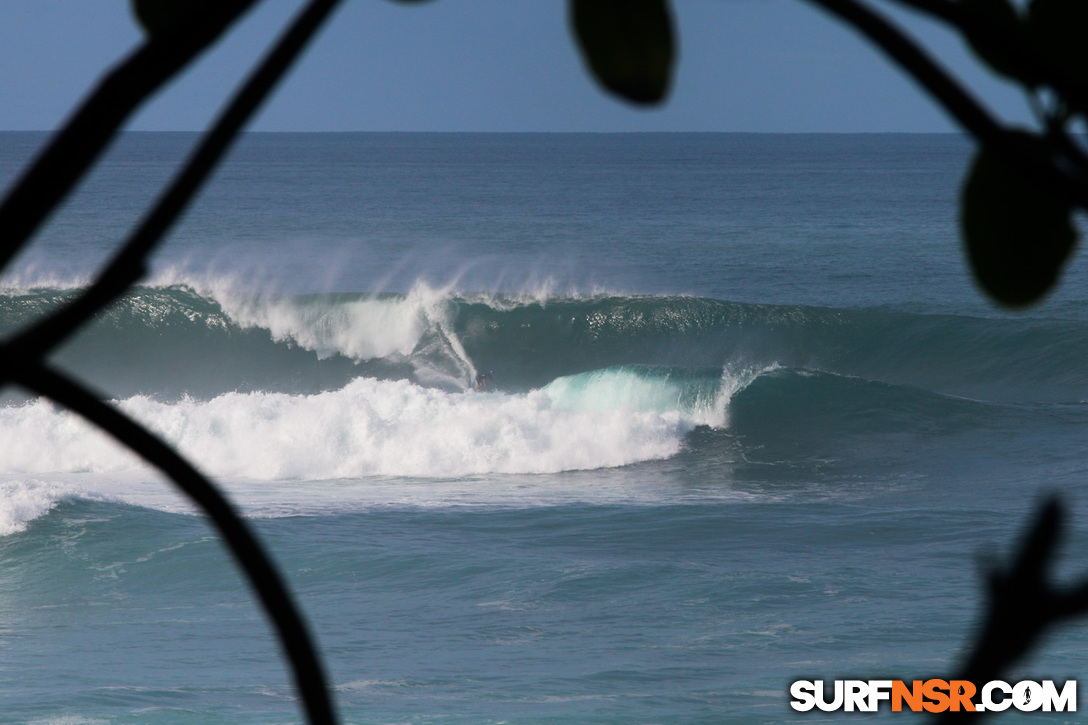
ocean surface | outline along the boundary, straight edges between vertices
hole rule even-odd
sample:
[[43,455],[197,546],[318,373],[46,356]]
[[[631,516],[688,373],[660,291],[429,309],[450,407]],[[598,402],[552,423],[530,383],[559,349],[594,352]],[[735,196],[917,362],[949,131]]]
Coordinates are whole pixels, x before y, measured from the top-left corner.
[[[1075,258],[1056,293],[1031,311],[1010,314],[992,306],[973,285],[958,243],[956,197],[972,146],[956,135],[502,134],[249,134],[157,254],[150,277],[58,352],[56,361],[165,437],[226,489],[280,564],[318,641],[343,723],[482,724],[769,723],[872,720],[872,715],[793,713],[787,688],[795,679],[925,679],[952,675],[981,613],[985,569],[1006,556],[1044,495],[1061,493],[1072,517],[1055,576],[1069,583],[1088,573],[1088,270]],[[9,389],[0,405],[0,722],[65,725],[300,722],[301,714],[269,625],[211,527],[157,474],[64,410]],[[0,332],[13,330],[68,299],[110,255],[197,139],[193,134],[127,134],[0,282]],[[1088,628],[1070,625],[1050,636],[1010,679],[1088,677]],[[0,133],[0,180],[8,186],[45,140],[44,134]],[[492,385],[472,393],[475,374],[492,371]],[[913,715],[884,713],[876,719],[918,723]],[[1037,721],[1038,715],[1005,714],[1004,722]]]

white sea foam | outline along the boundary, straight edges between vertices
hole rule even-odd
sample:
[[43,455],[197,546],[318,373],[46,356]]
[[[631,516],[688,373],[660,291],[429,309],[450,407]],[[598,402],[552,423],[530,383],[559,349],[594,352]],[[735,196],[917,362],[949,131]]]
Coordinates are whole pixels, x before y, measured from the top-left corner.
[[[448,392],[404,382],[359,378],[339,390],[313,395],[270,393],[230,393],[207,401],[185,400],[167,403],[140,396],[119,402],[122,409],[163,436],[206,473],[219,480],[249,515],[272,516],[317,513],[377,505],[537,504],[558,500],[629,500],[638,487],[639,474],[624,474],[622,490],[608,490],[610,478],[510,476],[599,470],[670,457],[681,451],[684,435],[698,425],[724,425],[728,398],[751,377],[724,375],[717,395],[684,403],[675,383],[644,379],[637,372],[620,370],[558,379],[546,388],[523,394]],[[18,531],[68,497],[111,500],[172,512],[192,512],[192,506],[129,452],[79,418],[43,400],[0,409],[0,536]],[[496,488],[494,476],[507,476]]]
[[40,270],[37,265],[27,264],[15,271],[4,274],[0,281],[0,294],[7,295],[16,295],[25,293],[29,291],[50,289],[57,290],[70,290],[84,288],[89,285],[91,278],[86,272],[69,274],[60,273],[54,270]]
[[[158,432],[214,475],[264,480],[349,478],[371,476],[449,477],[486,473],[542,473],[618,466],[675,455],[684,433],[702,421],[676,409],[649,409],[639,401],[611,406],[564,407],[548,389],[519,395],[452,393],[403,382],[359,378],[340,390],[313,395],[266,393],[231,393],[206,401],[185,400],[167,403],[140,396],[121,401],[120,408]],[[43,475],[51,473],[122,473],[140,468],[132,456],[74,416],[46,402],[39,401],[0,409],[0,472],[10,475]]]
[[[140,396],[119,402],[122,409],[163,436],[206,473],[229,482],[228,488],[250,514],[272,516],[340,508],[346,498],[366,504],[410,501],[414,505],[462,501],[473,476],[489,474],[537,474],[609,468],[672,456],[680,450],[684,434],[701,421],[677,408],[650,409],[640,400],[619,401],[616,405],[568,406],[547,389],[518,395],[451,393],[406,382],[359,378],[340,390],[313,395],[266,393],[231,393],[207,401],[185,400],[167,403]],[[20,530],[67,497],[115,500],[165,511],[193,510],[131,453],[80,419],[41,400],[22,405],[0,408],[0,536]],[[523,499],[540,493],[518,481],[507,491],[487,491],[488,500]]]
[[0,482],[0,537],[23,530],[29,522],[43,515],[53,508],[61,499],[68,495],[74,495],[74,491],[56,482],[14,480]]

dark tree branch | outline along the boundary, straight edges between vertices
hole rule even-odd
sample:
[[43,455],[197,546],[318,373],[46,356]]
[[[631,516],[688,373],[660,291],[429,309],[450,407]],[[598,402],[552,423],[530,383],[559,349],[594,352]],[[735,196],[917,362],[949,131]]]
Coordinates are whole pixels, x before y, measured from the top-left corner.
[[999,48],[1017,65],[1025,70],[1031,77],[1040,79],[1068,98],[1077,102],[1081,107],[1088,108],[1088,85],[1023,32],[1000,23],[975,8],[947,0],[888,0],[924,12],[958,29],[965,38],[983,38],[989,40],[991,45]]
[[0,204],[0,269],[8,264],[100,155],[132,112],[175,74],[217,39],[222,32],[256,0],[206,0],[184,14],[176,27],[154,35],[103,79]]
[[875,44],[929,92],[963,127],[985,143],[999,141],[1003,134],[1003,127],[974,97],[955,80],[919,46],[889,21],[856,0],[807,0],[844,20]]
[[[152,434],[71,380],[46,368],[41,360],[48,351],[129,288],[144,274],[147,256],[184,211],[245,125],[323,24],[340,0],[311,0],[227,106],[176,179],[96,281],[73,302],[14,338],[0,349],[0,381],[10,379],[51,398],[98,425],[163,472],[210,517],[248,577],[278,633],[311,723],[334,723],[330,694],[316,650],[282,581],[254,536],[216,488],[187,462]],[[93,148],[94,137],[83,136],[85,163],[82,169],[73,169],[72,181],[39,216],[39,224],[105,146],[116,127]],[[35,183],[22,183],[8,199],[9,207],[27,188],[34,189]],[[36,179],[50,164],[39,162],[24,179]],[[60,135],[78,140],[80,134],[70,127]],[[54,143],[43,159],[65,147]],[[30,235],[37,224],[31,218],[26,234]]]
[[12,338],[0,348],[1,356],[21,356],[26,359],[42,357],[90,318],[116,299],[145,274],[147,257],[189,205],[245,125],[276,86],[341,0],[313,0],[300,14],[238,91],[194,152],[186,165],[106,268],[76,299],[45,319],[34,324]]
[[[1022,76],[1038,79],[1039,83],[1048,85],[1060,94],[1064,103],[1071,101],[1079,108],[1088,108],[1088,85],[1037,43],[1022,28],[999,22],[972,6],[947,0],[888,0],[926,13],[957,29],[965,39],[987,40],[989,47],[1000,48],[1013,65],[1023,70]],[[1047,136],[1068,161],[1076,165],[1080,177],[1088,176],[1088,155],[1074,143],[1065,126],[1068,119],[1065,113],[1053,113],[1041,113]],[[1029,93],[1029,101],[1038,97]]]
[[1019,135],[1004,126],[920,47],[889,21],[856,0],[806,0],[835,15],[853,27],[875,44],[899,65],[942,105],[968,132],[974,136],[993,154],[1013,169],[1059,198],[1088,210],[1088,188],[1052,164],[1032,153],[1018,139]]
[[323,669],[311,639],[281,577],[237,512],[210,482],[168,445],[81,385],[41,364],[23,365],[7,359],[4,372],[19,384],[40,395],[46,396],[80,415],[106,432],[166,475],[212,518],[233,555],[243,568],[280,635],[281,644],[292,666],[296,685],[311,723],[334,723],[333,710]]

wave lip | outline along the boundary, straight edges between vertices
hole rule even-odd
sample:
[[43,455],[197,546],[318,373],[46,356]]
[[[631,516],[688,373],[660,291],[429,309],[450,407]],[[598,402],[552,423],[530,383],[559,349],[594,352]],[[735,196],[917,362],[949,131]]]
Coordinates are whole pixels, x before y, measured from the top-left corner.
[[557,378],[543,388],[555,407],[564,410],[625,410],[673,416],[689,429],[698,426],[725,428],[728,424],[728,404],[734,394],[748,385],[758,376],[774,367],[733,370],[728,367],[722,370],[631,365],[610,368]]
[[[1077,320],[1001,319],[916,314],[885,309],[844,309],[736,303],[704,298],[603,295],[548,298],[464,292],[417,283],[409,292],[302,295],[253,294],[227,278],[136,288],[61,349],[58,362],[119,399],[141,394],[175,399],[187,394],[207,399],[231,391],[310,393],[340,389],[353,378],[402,379],[452,392],[465,389],[478,368],[494,369],[500,390],[526,393],[559,379],[615,368],[701,369],[746,366],[816,370],[965,397],[1013,402],[1082,400],[1088,396],[1088,372],[1080,363],[1088,354],[1088,324]],[[72,297],[72,289],[35,289],[0,293],[0,329],[11,330]]]

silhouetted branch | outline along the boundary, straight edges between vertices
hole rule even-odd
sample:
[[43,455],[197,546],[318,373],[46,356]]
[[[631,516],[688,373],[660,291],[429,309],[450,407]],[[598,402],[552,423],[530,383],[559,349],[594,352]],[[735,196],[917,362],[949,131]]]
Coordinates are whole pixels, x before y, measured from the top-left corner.
[[48,397],[80,415],[106,432],[166,475],[213,519],[236,560],[240,563],[279,633],[281,643],[292,665],[297,688],[311,723],[335,723],[333,711],[322,666],[301,618],[280,576],[245,523],[230,504],[208,480],[174,450],[144,428],[76,382],[42,364],[22,365],[15,361],[5,360],[4,372],[19,384],[40,395]]
[[0,268],[5,267],[91,166],[134,110],[218,37],[254,0],[206,0],[184,14],[185,21],[166,31],[153,35],[136,51],[104,78],[0,204]]
[[978,7],[948,0],[889,0],[926,13],[943,21],[959,30],[964,37],[989,40],[991,46],[999,49],[1014,63],[1022,68],[1027,76],[1045,82],[1069,98],[1077,101],[1084,107],[1088,107],[1088,85],[1033,40],[1029,35],[996,21],[985,13],[979,12]]
[[945,107],[963,127],[984,142],[999,140],[1003,130],[1001,124],[964,88],[955,80],[919,46],[893,24],[866,6],[853,0],[808,0],[841,18],[868,38],[905,70]]
[[[1026,90],[1034,91],[1037,85],[1048,85],[1079,107],[1088,109],[1088,84],[1052,55],[1019,26],[1000,22],[977,6],[946,0],[888,0],[926,13],[957,29],[965,39],[985,44],[1007,59],[1006,63],[1023,81]],[[1064,124],[1065,118],[1057,118],[1052,114],[1045,114],[1046,134],[1066,159],[1078,166],[1082,177],[1088,173],[1088,155],[1074,143]],[[1031,93],[1028,99],[1035,99],[1037,94]]]
[[[978,639],[956,678],[979,684],[1001,678],[1018,661],[1027,655],[1049,628],[1065,620],[1088,614],[1088,580],[1068,590],[1055,587],[1048,580],[1062,526],[1063,510],[1058,499],[1050,499],[1042,508],[1009,567],[992,571],[989,576],[989,605]],[[980,713],[957,713],[958,717],[946,712],[938,721],[961,720],[965,717],[981,717]]]
[[999,122],[943,68],[896,26],[856,0],[806,0],[827,10],[851,25],[875,44],[919,83],[970,133],[974,136],[992,153],[1014,169],[1058,197],[1088,209],[1088,189],[1063,171],[1025,151],[1024,145],[1017,142],[1016,134]]
[[[144,274],[147,256],[181,215],[244,126],[338,4],[339,0],[313,0],[299,15],[246,82],[199,145],[186,166],[96,281],[72,303],[12,339],[0,349],[0,381],[11,379],[58,402],[102,428],[160,470],[209,516],[247,576],[276,628],[311,723],[334,723],[331,700],[317,652],[279,575],[247,526],[212,484],[162,441],[73,381],[46,368],[40,359],[52,348],[124,292]],[[54,187],[55,197],[36,219],[32,214],[22,220],[27,238],[93,161],[117,128],[109,129],[105,136],[78,132],[70,127],[60,134],[70,141],[53,144],[4,203],[10,209],[28,189],[33,190],[55,154],[66,153],[64,145],[82,143],[84,167],[70,166],[71,182],[65,187]],[[9,260],[21,240],[10,236]],[[96,93],[89,106],[105,101]],[[82,110],[72,122],[79,127]]]
[[116,299],[145,274],[147,257],[191,202],[243,128],[323,24],[341,0],[313,0],[295,20],[231,100],[214,125],[205,135],[185,166],[106,268],[75,300],[12,338],[0,348],[0,355],[41,357],[94,315]]

